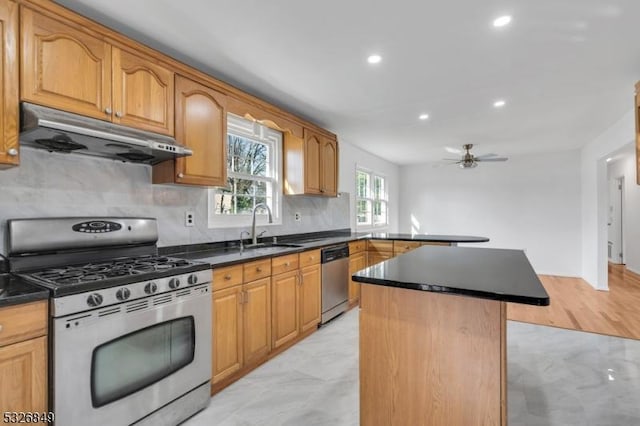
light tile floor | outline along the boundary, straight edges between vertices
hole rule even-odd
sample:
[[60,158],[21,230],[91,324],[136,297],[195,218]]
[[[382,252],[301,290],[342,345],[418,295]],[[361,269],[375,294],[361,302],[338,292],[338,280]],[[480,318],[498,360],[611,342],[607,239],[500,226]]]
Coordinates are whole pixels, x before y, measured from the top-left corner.
[[[609,426],[640,425],[640,341],[534,325],[509,321],[508,326],[508,408],[510,426],[556,425],[561,426]],[[185,422],[185,426],[255,426],[279,425],[295,426],[306,425],[349,426],[358,425],[358,309],[353,309],[288,350],[214,396],[208,408]]]

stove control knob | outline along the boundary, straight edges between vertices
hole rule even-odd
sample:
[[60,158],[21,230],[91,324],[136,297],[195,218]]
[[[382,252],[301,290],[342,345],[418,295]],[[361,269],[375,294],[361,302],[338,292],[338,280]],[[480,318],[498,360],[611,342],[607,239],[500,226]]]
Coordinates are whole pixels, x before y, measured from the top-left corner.
[[89,295],[87,299],[87,305],[91,307],[96,307],[101,305],[103,301],[103,296],[98,293],[94,293],[90,295]]
[[191,274],[188,278],[188,283],[191,285],[196,284],[198,282],[198,278],[196,274]]
[[150,282],[145,285],[144,290],[146,294],[153,294],[157,292],[157,284],[153,282]]
[[129,299],[130,295],[130,290],[127,288],[120,288],[116,293],[116,297],[119,301],[123,301]]
[[179,287],[180,285],[180,280],[177,278],[172,278],[169,282],[169,284],[168,284],[171,289],[175,289]]

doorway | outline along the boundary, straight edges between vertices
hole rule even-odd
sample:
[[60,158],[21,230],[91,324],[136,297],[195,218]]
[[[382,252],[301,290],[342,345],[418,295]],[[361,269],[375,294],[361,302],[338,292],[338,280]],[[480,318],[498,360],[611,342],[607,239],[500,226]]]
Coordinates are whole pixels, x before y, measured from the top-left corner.
[[608,226],[608,247],[607,249],[609,262],[615,264],[624,264],[624,244],[623,233],[624,191],[624,176],[614,177],[609,179],[609,196],[607,224]]

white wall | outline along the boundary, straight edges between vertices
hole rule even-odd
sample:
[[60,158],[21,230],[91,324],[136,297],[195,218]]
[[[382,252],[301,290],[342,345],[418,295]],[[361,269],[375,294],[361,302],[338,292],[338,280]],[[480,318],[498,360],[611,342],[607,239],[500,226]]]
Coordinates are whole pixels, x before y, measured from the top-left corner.
[[600,135],[583,147],[581,152],[582,240],[582,278],[598,289],[608,289],[607,263],[607,206],[608,202],[606,158],[634,141],[634,111],[631,110]]
[[633,148],[623,154],[621,158],[615,160],[608,164],[608,178],[618,178],[624,175],[623,204],[624,208],[623,213],[623,245],[624,261],[628,269],[636,273],[640,273],[640,222],[637,218],[640,211],[640,187],[636,182],[636,164],[635,153]]
[[481,246],[517,249],[526,249],[526,254],[537,273],[571,276],[579,276],[581,272],[580,255],[580,183],[579,150],[549,154],[541,154],[513,157],[506,162],[481,164],[475,169],[463,169],[449,165],[436,166],[428,164],[402,167],[400,175],[401,196],[400,203],[400,232],[409,232],[413,229],[420,233],[477,235],[489,237],[491,241]]
[[385,230],[388,232],[397,232],[398,228],[399,194],[400,190],[399,181],[399,166],[367,152],[340,139],[339,166],[339,192],[348,192],[350,195],[350,222],[352,231],[356,229],[355,206],[355,192],[356,188],[355,173],[357,166],[363,167],[379,173],[387,178],[389,198],[388,210],[389,218],[389,227]]

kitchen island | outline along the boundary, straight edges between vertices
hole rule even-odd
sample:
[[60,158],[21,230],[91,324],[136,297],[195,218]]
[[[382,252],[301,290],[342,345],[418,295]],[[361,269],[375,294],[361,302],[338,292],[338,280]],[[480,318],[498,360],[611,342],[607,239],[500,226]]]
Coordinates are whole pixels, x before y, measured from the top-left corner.
[[362,425],[505,425],[507,421],[506,410],[506,302],[549,305],[549,298],[523,251],[482,248],[424,246],[411,252],[368,268],[353,275],[353,280],[362,283],[360,304],[360,421]]

